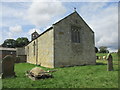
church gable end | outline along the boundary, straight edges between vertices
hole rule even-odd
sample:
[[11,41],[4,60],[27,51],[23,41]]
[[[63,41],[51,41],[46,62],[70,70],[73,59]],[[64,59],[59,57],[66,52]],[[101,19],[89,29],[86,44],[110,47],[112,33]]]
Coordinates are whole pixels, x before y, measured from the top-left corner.
[[[54,41],[55,45],[54,49],[55,55],[55,67],[59,67],[61,65],[65,66],[78,65],[91,64],[95,64],[95,60],[94,43],[94,34],[90,27],[89,27],[79,15],[76,11],[75,12],[66,17],[58,22],[54,24],[54,35],[55,33],[54,38],[55,38]],[[62,35],[61,33],[62,31]]]

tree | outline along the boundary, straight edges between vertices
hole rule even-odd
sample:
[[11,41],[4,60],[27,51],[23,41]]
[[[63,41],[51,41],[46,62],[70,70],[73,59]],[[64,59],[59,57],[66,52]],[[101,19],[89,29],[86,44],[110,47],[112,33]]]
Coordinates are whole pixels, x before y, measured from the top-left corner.
[[109,50],[106,50],[106,53],[109,53]]
[[15,48],[16,46],[16,41],[13,39],[6,39],[2,45],[2,47]]
[[95,48],[95,53],[97,53],[98,52],[98,48],[96,46]]
[[22,38],[17,38],[16,40],[12,39],[6,39],[2,45],[2,47],[13,48],[18,47],[22,47],[28,44],[29,42],[28,38],[24,37],[20,37]]
[[109,51],[108,51],[106,46],[102,46],[98,48],[100,49],[99,53],[109,53]]
[[17,38],[16,41],[16,47],[21,47],[26,46],[29,42],[28,38],[24,37],[20,37],[22,38]]

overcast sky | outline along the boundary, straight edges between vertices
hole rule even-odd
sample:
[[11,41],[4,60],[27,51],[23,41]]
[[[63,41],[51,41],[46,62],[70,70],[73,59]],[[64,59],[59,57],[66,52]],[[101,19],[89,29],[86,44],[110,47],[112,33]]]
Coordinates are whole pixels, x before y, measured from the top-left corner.
[[[27,37],[30,41],[30,36],[32,32],[37,31],[40,33],[41,33],[44,31],[57,21],[72,13],[75,10],[72,8],[76,7],[77,11],[80,15],[87,23],[92,29],[95,33],[95,46],[98,47],[103,46],[107,46],[110,51],[116,51],[118,47],[118,5],[117,1],[115,2],[108,2],[112,0],[102,0],[107,2],[89,2],[86,0],[87,2],[83,2],[83,0],[79,0],[79,2],[67,2],[52,0],[54,2],[48,1],[50,2],[44,0],[40,0],[40,2],[36,2],[35,0],[27,2],[24,2],[24,0],[21,1],[23,2],[15,2],[15,0],[9,0],[12,2],[5,2],[2,0],[4,2],[0,2],[0,36],[0,44],[2,44],[3,43],[5,39],[11,38],[15,39],[19,37]],[[99,1],[101,0],[97,0]]]

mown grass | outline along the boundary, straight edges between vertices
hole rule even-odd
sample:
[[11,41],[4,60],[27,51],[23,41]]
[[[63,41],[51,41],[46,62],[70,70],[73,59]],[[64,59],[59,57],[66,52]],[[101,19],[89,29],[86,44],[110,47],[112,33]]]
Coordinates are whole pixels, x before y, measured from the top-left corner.
[[[106,66],[107,61],[101,60],[97,60],[97,65],[79,66],[70,67],[60,68],[54,68],[58,71],[51,73],[54,77],[55,78],[43,79],[35,81],[33,81],[27,77],[25,75],[25,71],[32,69],[32,68],[36,66],[31,64],[25,63],[23,63],[15,64],[15,70],[17,77],[13,78],[7,78],[2,80],[3,84],[3,88],[118,88],[118,64],[114,64],[114,71],[107,71],[107,64]],[[43,68],[45,70],[51,70],[48,68],[40,67]],[[117,61],[119,60],[115,60],[113,61]],[[116,58],[115,56],[114,59]]]

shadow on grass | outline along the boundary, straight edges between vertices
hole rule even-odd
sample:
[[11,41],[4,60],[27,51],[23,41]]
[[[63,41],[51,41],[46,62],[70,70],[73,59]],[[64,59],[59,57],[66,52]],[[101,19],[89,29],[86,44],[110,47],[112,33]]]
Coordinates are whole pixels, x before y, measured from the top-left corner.
[[114,69],[114,71],[120,71],[119,69]]
[[103,63],[102,63],[98,62],[100,63],[96,63],[96,65],[108,65]]

